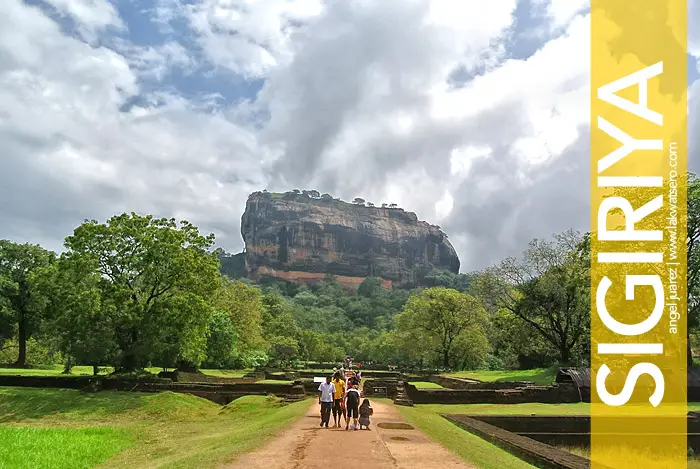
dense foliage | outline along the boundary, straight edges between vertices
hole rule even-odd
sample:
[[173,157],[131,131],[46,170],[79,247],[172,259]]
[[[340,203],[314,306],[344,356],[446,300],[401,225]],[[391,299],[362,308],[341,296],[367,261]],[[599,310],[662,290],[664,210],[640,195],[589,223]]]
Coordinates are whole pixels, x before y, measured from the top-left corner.
[[[213,249],[213,235],[204,236],[188,222],[129,214],[116,215],[104,223],[85,221],[65,240],[65,251],[59,256],[35,245],[0,240],[0,363],[32,364],[62,361],[68,369],[73,365],[111,366],[120,371],[133,371],[147,366],[235,368],[267,364],[285,366],[306,362],[339,362],[349,353],[358,361],[422,368],[474,369],[529,368],[561,363],[586,364],[590,348],[590,235],[567,231],[547,240],[533,240],[520,258],[509,258],[481,272],[457,275],[444,271],[420,272],[422,288],[385,290],[379,278],[367,278],[352,292],[329,276],[310,287],[269,279],[257,284],[241,276],[241,258]],[[691,332],[700,325],[699,288],[700,184],[693,174],[689,175],[688,289]]]

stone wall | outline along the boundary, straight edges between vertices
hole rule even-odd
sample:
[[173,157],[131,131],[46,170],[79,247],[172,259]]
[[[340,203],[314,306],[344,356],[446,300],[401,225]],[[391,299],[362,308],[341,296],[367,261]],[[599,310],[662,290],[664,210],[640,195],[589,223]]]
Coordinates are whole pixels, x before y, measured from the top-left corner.
[[394,399],[396,395],[398,380],[368,379],[363,381],[363,389],[364,395],[368,397],[375,396],[374,389],[377,388],[386,388],[386,397]]
[[[338,363],[310,363],[305,365],[306,369],[317,370],[315,369],[326,370],[330,370],[333,368],[338,366]],[[362,363],[361,367],[364,372],[369,370],[376,371],[389,371],[387,364],[368,364]]]
[[483,403],[500,404],[509,404],[535,402],[542,403],[576,403],[581,401],[577,388],[573,385],[551,386],[528,386],[509,389],[491,389],[487,388],[465,389],[426,389],[420,390],[408,383],[405,388],[409,398],[416,404],[479,404]]
[[[84,389],[94,378],[90,376],[31,376],[9,375],[0,375],[0,386],[15,386],[28,387],[51,388],[78,389]],[[165,380],[167,383],[171,380]]]
[[[387,379],[398,379],[401,377],[401,373],[397,372],[383,371],[369,371],[361,370],[362,379],[368,378]],[[287,372],[286,375],[294,375],[292,379],[321,377],[329,376],[333,374],[332,371],[323,372],[305,371],[299,371],[295,372]],[[279,378],[272,378],[273,374],[268,374],[268,379],[281,379]]]
[[238,397],[245,395],[275,395],[281,397],[293,395],[305,394],[304,387],[287,384],[238,383],[234,384],[210,383],[192,383],[174,382],[170,379],[154,378],[146,380],[124,379],[101,376],[49,376],[45,377],[0,375],[0,386],[9,386],[76,389],[88,389],[93,391],[106,390],[146,392],[157,392],[168,391],[192,394],[225,404]]

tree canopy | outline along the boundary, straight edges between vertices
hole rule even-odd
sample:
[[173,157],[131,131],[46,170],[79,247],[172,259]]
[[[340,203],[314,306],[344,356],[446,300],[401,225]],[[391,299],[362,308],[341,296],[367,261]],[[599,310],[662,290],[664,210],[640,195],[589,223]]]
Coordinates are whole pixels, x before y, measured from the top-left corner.
[[486,311],[477,299],[468,294],[442,287],[432,287],[410,297],[401,313],[396,317],[397,331],[405,343],[405,349],[414,351],[423,359],[427,359],[432,362],[431,355],[436,354],[444,368],[470,361],[477,362],[471,355],[486,351],[487,345],[485,331],[487,320]]
[[18,346],[18,353],[15,365],[21,367],[26,366],[26,348],[27,340],[37,332],[41,323],[43,310],[37,301],[36,289],[32,279],[33,275],[40,269],[49,265],[55,259],[55,254],[37,245],[13,243],[7,240],[0,240],[0,341],[14,336],[16,331]]
[[[206,333],[212,312],[210,299],[219,286],[218,259],[208,251],[213,242],[213,236],[202,236],[194,226],[185,221],[178,223],[173,219],[158,219],[133,213],[112,217],[105,223],[88,221],[76,228],[73,235],[65,239],[66,250],[59,265],[68,271],[58,273],[68,279],[75,277],[91,285],[91,291],[99,292],[99,301],[95,305],[103,319],[112,325],[113,340],[117,353],[117,368],[132,370],[153,361],[164,366],[186,363],[197,365],[203,361],[206,344]],[[73,303],[54,306],[60,313],[77,316],[97,314],[95,308],[79,307]],[[76,340],[89,340],[90,329],[74,329]]]

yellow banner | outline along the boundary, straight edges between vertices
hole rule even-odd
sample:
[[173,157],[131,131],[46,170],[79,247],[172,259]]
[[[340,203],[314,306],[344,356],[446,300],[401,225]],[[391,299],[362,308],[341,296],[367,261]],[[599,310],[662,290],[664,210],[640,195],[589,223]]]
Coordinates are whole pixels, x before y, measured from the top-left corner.
[[687,467],[686,271],[687,77],[687,0],[591,0],[591,304],[592,308],[591,343],[592,392],[591,397],[591,468],[650,469]]

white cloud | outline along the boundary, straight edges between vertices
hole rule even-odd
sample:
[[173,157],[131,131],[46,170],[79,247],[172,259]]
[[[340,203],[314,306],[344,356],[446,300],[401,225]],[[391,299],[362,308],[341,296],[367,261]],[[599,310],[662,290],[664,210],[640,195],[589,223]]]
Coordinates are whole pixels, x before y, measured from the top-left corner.
[[458,175],[463,178],[468,176],[472,163],[476,159],[482,157],[488,157],[492,156],[492,149],[488,146],[481,146],[477,147],[473,146],[468,146],[465,148],[454,148],[451,153],[450,162],[450,173],[454,176]]
[[191,52],[179,43],[172,41],[156,46],[136,46],[125,41],[115,41],[115,49],[126,58],[132,70],[137,71],[140,78],[158,81],[163,80],[173,69],[179,69],[188,74],[199,68],[199,64]]
[[[697,26],[700,22],[700,0],[688,0],[687,4],[688,12],[688,52],[700,60],[700,30]],[[700,74],[700,65],[698,65],[698,71]]]
[[246,76],[255,77],[264,75],[273,67],[290,59],[292,54],[291,41],[300,24],[321,14],[323,7],[321,0],[304,0],[298,1],[276,0],[203,0],[182,9],[188,20],[207,58],[216,65]]
[[86,40],[94,40],[97,32],[104,29],[109,25],[122,30],[125,26],[113,5],[107,0],[44,0],[62,14],[71,18],[77,23],[79,30],[83,35]]
[[250,130],[235,124],[218,114],[202,111],[200,104],[163,92],[155,93],[160,104],[159,108],[134,108],[128,113],[119,109],[140,92],[137,69],[130,67],[128,58],[106,48],[94,48],[61,33],[57,25],[38,9],[10,0],[0,5],[0,57],[7,57],[0,67],[0,152],[2,159],[0,174],[0,211],[3,220],[0,236],[24,239],[31,234],[42,233],[34,242],[45,242],[49,232],[58,234],[47,244],[53,248],[59,247],[61,238],[85,218],[103,219],[116,213],[134,210],[164,216],[180,215],[219,235],[233,246],[238,245],[237,223],[246,194],[266,184],[258,166],[266,151],[257,147],[256,138]]
[[[105,40],[91,45],[67,35],[41,10],[17,0],[0,1],[0,237],[41,242],[53,248],[84,218],[104,218],[127,209],[186,218],[208,231],[213,231],[227,250],[240,250],[239,221],[248,192],[261,189],[282,190],[312,188],[350,200],[358,195],[377,204],[396,203],[432,223],[439,221],[460,253],[464,270],[472,270],[522,250],[528,240],[570,227],[587,229],[589,31],[588,17],[581,14],[581,2],[546,1],[547,13],[559,28],[532,57],[514,61],[506,48],[514,23],[515,0],[487,2],[440,0],[200,0],[157,0],[154,19],[168,25],[159,41],[136,43],[110,35],[108,26],[130,26],[108,2],[54,0],[53,4]],[[258,96],[235,104],[235,84],[254,77],[266,79]],[[467,77],[458,89],[448,81],[457,69]],[[190,75],[186,84],[171,80],[173,68]]]
[[453,208],[454,204],[454,200],[449,192],[445,192],[441,199],[435,203],[435,215],[438,221],[445,219],[451,212]]
[[578,14],[589,8],[590,8],[590,0],[534,0],[535,4],[544,5],[545,7],[546,14],[551,21],[551,28],[559,28],[564,27]]

